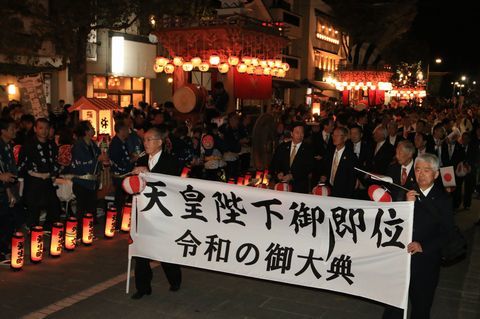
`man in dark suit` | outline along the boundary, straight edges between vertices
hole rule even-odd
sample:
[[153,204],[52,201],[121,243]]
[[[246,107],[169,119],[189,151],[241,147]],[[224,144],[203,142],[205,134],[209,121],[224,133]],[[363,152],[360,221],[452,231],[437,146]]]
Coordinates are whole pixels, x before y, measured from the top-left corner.
[[[435,290],[438,283],[441,264],[441,250],[448,240],[448,235],[454,225],[450,199],[446,194],[442,186],[434,182],[439,174],[439,162],[437,156],[430,154],[425,154],[416,158],[414,168],[417,186],[406,194],[406,200],[414,202],[413,240],[407,247],[407,252],[411,254],[411,272],[409,294],[411,302],[411,319],[429,319],[431,307],[433,303]],[[389,306],[387,306],[383,315],[383,319],[403,319],[403,310]]]
[[394,148],[395,150],[399,142],[403,140],[403,137],[399,134],[398,130],[398,126],[397,122],[393,121],[391,121],[387,126],[388,137],[387,140]]
[[351,147],[346,147],[345,143],[346,143],[348,136],[348,130],[343,127],[337,127],[334,131],[332,136],[335,149],[331,150],[327,158],[327,169],[321,178],[321,182],[328,182],[332,188],[331,195],[334,197],[353,198],[357,180],[357,176],[355,168],[358,164],[358,159]]
[[278,181],[291,183],[293,192],[305,193],[309,193],[310,191],[309,179],[313,169],[313,152],[310,146],[303,141],[304,137],[304,128],[303,123],[295,123],[293,126],[291,142],[285,142],[279,145],[275,151],[271,162],[270,169],[272,176]]
[[[463,178],[464,185],[463,206],[465,210],[469,210],[471,205],[472,197],[475,186],[476,171],[478,158],[478,143],[471,141],[470,133],[466,132],[462,134],[462,144],[461,144],[465,154],[465,159],[463,163],[467,170],[466,174]],[[456,186],[461,189],[461,184]]]
[[[413,157],[415,153],[415,148],[411,142],[407,140],[402,140],[404,141],[399,142],[396,149],[396,163],[389,165],[387,172],[387,176],[391,177],[394,183],[402,186],[408,189],[412,189],[416,182],[415,177],[413,166],[414,162]],[[387,185],[391,193],[393,201],[404,201],[405,199],[406,192],[399,188],[392,185]]]
[[370,171],[378,174],[385,175],[388,167],[392,162],[394,157],[395,151],[393,147],[390,143],[386,141],[387,136],[387,132],[386,128],[381,125],[378,125],[373,132],[373,138],[375,142],[375,146],[372,151],[370,163]]
[[313,186],[317,184],[319,180],[320,176],[325,169],[326,161],[326,157],[329,150],[334,148],[332,141],[331,135],[333,131],[334,127],[334,122],[331,118],[327,118],[322,121],[321,125],[317,125],[313,126],[312,131],[310,138],[310,142],[314,155],[314,165],[312,175],[312,184]]
[[[459,163],[465,160],[465,153],[460,143],[457,141],[460,137],[460,132],[457,130],[453,130],[447,137],[443,143],[441,152],[442,156],[442,160],[441,161],[444,167],[453,166],[455,172]],[[458,209],[461,203],[461,187],[457,187],[462,185],[463,181],[463,177],[456,175],[455,177],[457,186],[453,193],[453,205],[454,209]]]
[[[147,155],[140,158],[137,163],[137,167],[133,171],[134,175],[143,172],[150,172],[178,176],[180,175],[180,168],[176,159],[162,150],[163,141],[161,132],[158,128],[152,127],[144,134],[144,143],[145,151]],[[151,287],[151,281],[153,276],[149,259],[139,257],[135,257],[135,283],[137,291],[131,298],[134,299],[139,299],[146,295],[150,295],[152,290]],[[179,265],[162,262],[161,264],[170,285],[170,291],[176,291],[180,288],[182,277]]]

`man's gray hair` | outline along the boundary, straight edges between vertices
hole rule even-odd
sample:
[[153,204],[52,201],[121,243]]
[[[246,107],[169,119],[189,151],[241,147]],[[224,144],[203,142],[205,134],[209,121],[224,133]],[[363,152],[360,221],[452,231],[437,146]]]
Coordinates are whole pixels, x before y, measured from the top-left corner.
[[434,171],[436,171],[438,170],[440,165],[438,157],[435,155],[427,153],[420,155],[415,159],[415,167],[418,161],[419,162],[424,162],[429,163]]
[[413,144],[413,143],[408,140],[403,140],[398,143],[397,148],[401,148],[404,151],[412,155],[414,154],[416,150],[414,145]]
[[381,124],[377,125],[373,131],[374,134],[375,132],[375,131],[379,130],[383,133],[384,139],[386,139],[388,135],[388,133],[386,127]]

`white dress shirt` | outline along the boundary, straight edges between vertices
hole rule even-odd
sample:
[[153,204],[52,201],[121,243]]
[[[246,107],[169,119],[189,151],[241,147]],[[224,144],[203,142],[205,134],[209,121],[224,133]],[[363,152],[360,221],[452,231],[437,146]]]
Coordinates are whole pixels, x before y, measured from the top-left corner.
[[148,165],[150,172],[157,163],[161,155],[162,151],[161,149],[160,151],[153,155],[149,155],[148,164]]
[[430,187],[424,190],[420,189],[424,196],[426,197],[429,193],[433,187],[434,185],[433,183]]

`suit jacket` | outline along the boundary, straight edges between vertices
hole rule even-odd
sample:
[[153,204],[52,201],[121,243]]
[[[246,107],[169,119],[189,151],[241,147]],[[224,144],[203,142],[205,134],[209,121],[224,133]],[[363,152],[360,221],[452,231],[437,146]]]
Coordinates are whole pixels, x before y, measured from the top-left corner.
[[[335,197],[350,198],[354,198],[354,192],[356,184],[357,175],[354,167],[358,167],[358,161],[357,157],[353,151],[351,147],[344,146],[345,148],[340,159],[335,176],[332,187],[332,191],[331,196]],[[331,172],[335,150],[331,150],[327,158],[327,171],[323,173],[327,177],[327,181],[330,181]]]
[[390,143],[394,148],[395,150],[397,146],[400,141],[404,140],[405,139],[401,136],[397,134],[396,137],[395,142],[392,144],[390,141],[390,136],[387,136],[387,137],[386,141]]
[[372,153],[372,148],[371,144],[367,142],[362,140],[360,146],[360,151],[359,155],[355,154],[354,149],[354,145],[349,139],[346,143],[346,147],[348,147],[352,149],[357,158],[357,163],[358,167],[365,170],[368,167],[369,157]]
[[448,144],[446,140],[442,145],[441,155],[442,159],[442,165],[445,167],[449,166],[453,166],[454,170],[455,170],[457,166],[461,161],[465,160],[465,153],[461,145],[457,142],[455,142],[455,147],[451,159],[449,156],[448,148]]
[[[401,181],[402,169],[401,165],[397,163],[389,165],[387,172],[387,176],[391,177],[396,184],[401,185]],[[392,196],[392,201],[406,201],[406,191],[399,188],[393,185],[386,185],[390,192]],[[407,176],[407,181],[403,186],[408,189],[412,189],[416,184],[416,180],[414,170],[413,164]]]
[[[179,161],[173,156],[164,151],[163,150],[156,164],[149,172],[177,176],[181,175]],[[148,162],[149,156],[145,155],[138,159],[137,166],[146,166],[148,169]]]
[[307,142],[303,141],[296,153],[292,166],[290,164],[291,142],[285,142],[280,144],[276,149],[272,158],[270,169],[272,175],[275,180],[278,174],[282,173],[285,175],[292,174],[293,178],[291,182],[293,192],[308,193],[310,192],[309,185],[309,178],[313,168],[313,152],[311,147]]
[[372,148],[370,158],[370,171],[374,173],[385,175],[388,167],[392,162],[393,158],[395,154],[395,151],[392,145],[386,140],[380,148],[376,154],[374,154],[376,146],[374,145]]

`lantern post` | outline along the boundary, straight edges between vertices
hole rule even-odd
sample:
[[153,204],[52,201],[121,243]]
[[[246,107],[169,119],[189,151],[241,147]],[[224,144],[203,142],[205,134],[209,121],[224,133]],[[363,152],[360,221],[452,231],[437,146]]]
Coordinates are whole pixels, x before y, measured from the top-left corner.
[[41,226],[34,226],[31,230],[31,239],[30,254],[30,258],[32,263],[39,263],[42,261],[43,257],[43,244],[44,246],[43,237],[43,227]]
[[11,262],[11,269],[15,271],[21,270],[23,266],[24,262],[25,246],[25,240],[24,236],[22,232],[15,232],[12,237]]

